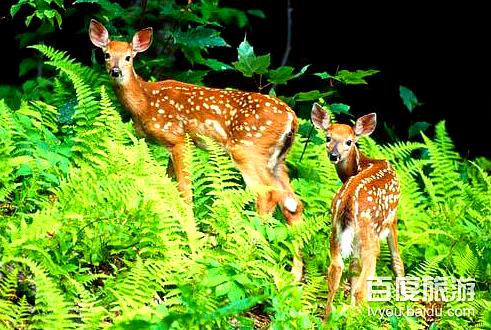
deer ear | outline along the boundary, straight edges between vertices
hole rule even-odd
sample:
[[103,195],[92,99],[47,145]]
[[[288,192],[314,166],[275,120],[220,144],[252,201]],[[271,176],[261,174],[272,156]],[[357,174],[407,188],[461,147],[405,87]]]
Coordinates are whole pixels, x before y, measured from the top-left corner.
[[97,21],[93,19],[92,19],[90,23],[89,30],[89,35],[91,40],[94,45],[100,48],[106,48],[107,45],[109,41],[109,35],[107,30],[102,24]]
[[148,49],[152,43],[153,29],[149,27],[139,31],[133,36],[132,43],[133,50],[135,53],[142,52]]
[[375,129],[377,121],[376,118],[376,113],[371,113],[358,118],[354,127],[354,131],[357,137],[370,135]]
[[312,109],[311,115],[311,119],[315,127],[324,129],[325,131],[330,125],[330,118],[328,113],[322,109],[322,108],[318,103],[314,103]]

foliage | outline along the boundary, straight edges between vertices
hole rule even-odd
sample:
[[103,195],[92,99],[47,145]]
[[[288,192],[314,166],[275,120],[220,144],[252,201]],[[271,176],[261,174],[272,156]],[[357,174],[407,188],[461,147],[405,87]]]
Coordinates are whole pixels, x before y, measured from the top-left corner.
[[33,18],[36,17],[42,21],[48,21],[52,26],[56,22],[60,27],[62,23],[62,17],[59,10],[51,8],[54,5],[63,10],[63,0],[18,0],[18,2],[11,7],[10,12],[11,16],[13,17],[18,13],[21,8],[26,5],[34,9],[33,13],[25,18],[25,22],[26,26],[29,26]]
[[[259,217],[255,212],[253,193],[244,188],[240,175],[225,152],[209,139],[206,152],[189,143],[186,157],[192,169],[194,205],[186,205],[179,196],[175,182],[164,174],[168,153],[160,146],[149,145],[136,137],[132,127],[121,120],[104,76],[70,59],[66,54],[44,46],[35,46],[59,73],[50,100],[25,102],[17,110],[0,101],[0,256],[0,325],[7,328],[111,328],[118,329],[150,328],[161,329],[270,328],[274,329],[351,328],[377,329],[382,328],[422,329],[431,326],[426,318],[406,316],[381,317],[369,314],[369,308],[404,308],[405,302],[371,303],[356,309],[349,307],[349,298],[338,294],[333,318],[326,324],[321,323],[326,295],[325,275],[329,261],[330,200],[341,185],[326,156],[323,136],[315,134],[304,151],[309,123],[300,119],[301,128],[287,160],[293,185],[305,205],[305,216],[301,224],[290,228],[280,216]],[[443,308],[474,307],[475,315],[467,317],[441,316],[432,327],[461,329],[482,328],[489,324],[491,265],[490,223],[491,215],[491,180],[486,171],[476,163],[464,160],[457,154],[442,122],[436,126],[433,139],[424,135],[422,142],[402,142],[381,146],[368,138],[360,141],[361,150],[374,157],[389,159],[399,174],[402,192],[399,216],[401,250],[407,273],[413,276],[435,276],[472,277],[476,280],[475,300],[468,302],[452,302]],[[302,247],[305,265],[305,279],[296,284],[289,270],[296,247]],[[383,244],[377,274],[391,277],[388,248]]]
[[356,70],[355,72],[351,72],[347,70],[341,70],[334,75],[332,75],[326,72],[316,73],[316,75],[323,79],[332,79],[345,84],[367,84],[365,77],[373,75],[379,72],[378,70],[370,69],[368,70]]

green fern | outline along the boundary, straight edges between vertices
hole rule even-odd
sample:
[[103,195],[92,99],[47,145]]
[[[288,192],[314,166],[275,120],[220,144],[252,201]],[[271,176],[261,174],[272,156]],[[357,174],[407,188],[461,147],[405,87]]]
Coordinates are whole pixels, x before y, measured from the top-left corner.
[[[74,316],[71,311],[71,306],[63,297],[62,293],[55,283],[47,274],[45,269],[37,264],[33,261],[26,258],[11,258],[2,260],[2,265],[6,262],[19,265],[24,265],[27,267],[24,271],[23,277],[27,275],[25,272],[31,272],[35,287],[31,289],[34,296],[35,305],[31,306],[32,310],[30,313],[26,313],[26,302],[22,301],[17,308],[10,304],[10,310],[6,310],[8,319],[7,326],[10,322],[18,324],[25,322],[25,318],[28,318],[29,327],[35,329],[57,328],[70,329],[76,329],[77,325],[74,321]],[[8,285],[18,284],[10,280]]]

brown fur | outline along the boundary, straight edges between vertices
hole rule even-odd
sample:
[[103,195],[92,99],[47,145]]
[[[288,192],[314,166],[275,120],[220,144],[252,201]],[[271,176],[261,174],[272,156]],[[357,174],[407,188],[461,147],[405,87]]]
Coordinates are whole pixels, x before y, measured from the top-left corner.
[[[359,303],[366,299],[367,291],[367,279],[375,275],[376,262],[380,251],[380,237],[386,234],[392,257],[392,264],[395,275],[400,277],[404,275],[404,267],[397,247],[397,220],[396,213],[399,200],[399,184],[395,171],[387,161],[368,158],[359,151],[355,143],[360,135],[369,135],[375,129],[376,121],[375,113],[359,118],[354,128],[343,124],[331,124],[328,115],[318,105],[314,105],[312,119],[317,127],[324,129],[328,137],[327,150],[330,157],[333,153],[340,155],[335,164],[338,175],[343,184],[333,199],[332,204],[332,222],[330,242],[331,263],[328,270],[328,301],[326,307],[326,319],[330,315],[335,294],[338,288],[344,266],[343,258],[352,255],[351,272],[355,274],[351,280],[351,288],[352,304]],[[352,230],[353,236],[351,241],[348,235]]]
[[116,68],[121,74],[113,79],[114,87],[120,101],[131,115],[137,131],[140,135],[157,142],[168,148],[171,154],[173,171],[168,172],[175,173],[181,193],[186,200],[191,201],[192,196],[188,170],[183,161],[183,156],[186,134],[199,143],[200,136],[206,136],[215,140],[227,150],[241,172],[247,185],[254,189],[268,186],[270,191],[258,193],[257,208],[259,214],[271,213],[277,204],[281,208],[286,219],[290,223],[300,220],[303,209],[301,202],[295,195],[289,181],[284,159],[291,145],[298,126],[296,114],[285,103],[275,97],[242,91],[217,89],[193,85],[171,80],[148,82],[137,76],[133,68],[133,59],[137,53],[146,50],[151,44],[152,32],[151,28],[141,30],[134,35],[132,43],[110,40],[107,31],[102,24],[92,20],[88,32],[94,45],[101,48],[106,55],[106,66],[111,75]]

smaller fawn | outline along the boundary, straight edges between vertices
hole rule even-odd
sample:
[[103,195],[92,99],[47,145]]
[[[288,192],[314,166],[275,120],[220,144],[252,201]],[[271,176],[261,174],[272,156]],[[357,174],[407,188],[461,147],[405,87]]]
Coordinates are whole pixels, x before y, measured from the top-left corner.
[[399,184],[395,171],[388,161],[371,159],[362,154],[355,144],[361,135],[369,136],[376,128],[376,113],[371,113],[358,118],[354,127],[342,124],[332,124],[329,115],[318,104],[314,104],[312,109],[311,118],[315,126],[324,130],[326,135],[328,157],[335,165],[337,173],[343,184],[332,201],[332,224],[330,238],[330,247],[331,261],[328,271],[328,300],[326,308],[326,320],[331,313],[334,296],[338,288],[344,266],[343,259],[352,256],[350,270],[354,275],[351,279],[351,305],[366,300],[367,290],[367,279],[375,276],[376,263],[380,250],[380,240],[386,238],[391,254],[393,271],[398,278],[404,276],[404,267],[398,250],[397,235],[397,219],[396,215],[399,198]]

